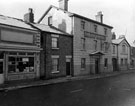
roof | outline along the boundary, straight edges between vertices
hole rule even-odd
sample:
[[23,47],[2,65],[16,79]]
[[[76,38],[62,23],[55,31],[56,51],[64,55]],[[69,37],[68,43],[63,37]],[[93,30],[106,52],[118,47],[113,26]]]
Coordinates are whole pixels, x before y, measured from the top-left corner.
[[52,33],[64,35],[71,35],[69,34],[64,32],[59,30],[59,29],[56,28],[52,26],[50,26],[43,24],[32,24],[32,25],[42,31]]
[[121,39],[116,39],[112,40],[112,43],[115,44],[119,44],[125,39],[123,38]]
[[24,21],[23,20],[11,17],[0,15],[0,24],[5,25],[17,27],[31,30],[37,30],[33,28],[28,24]]
[[129,44],[132,46],[130,47],[135,47],[135,44],[133,43]]
[[127,38],[119,38],[111,41],[113,42],[111,43],[119,45],[124,39],[130,47],[131,46],[126,39]]
[[93,22],[97,24],[99,24],[110,28],[114,28],[113,27],[105,24],[91,19],[80,15],[75,13],[72,13],[68,11],[66,11],[60,8],[56,7],[52,5],[51,5],[43,15],[39,20],[38,22],[39,24],[44,17],[45,15],[46,17],[46,15],[50,10],[52,8],[57,8],[55,9],[60,10],[64,12],[69,14],[69,16],[73,16],[85,19],[86,20]]

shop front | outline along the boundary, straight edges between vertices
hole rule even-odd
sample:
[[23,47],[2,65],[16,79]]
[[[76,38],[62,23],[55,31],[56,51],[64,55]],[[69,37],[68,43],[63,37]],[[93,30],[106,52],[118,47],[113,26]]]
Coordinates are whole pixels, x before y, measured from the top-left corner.
[[27,46],[24,48],[21,47],[16,49],[15,48],[9,49],[9,48],[4,49],[0,49],[0,82],[1,84],[5,82],[6,81],[18,80],[33,79],[38,78],[40,77],[39,73],[40,59],[39,61],[40,53],[40,49],[36,47],[27,47]]

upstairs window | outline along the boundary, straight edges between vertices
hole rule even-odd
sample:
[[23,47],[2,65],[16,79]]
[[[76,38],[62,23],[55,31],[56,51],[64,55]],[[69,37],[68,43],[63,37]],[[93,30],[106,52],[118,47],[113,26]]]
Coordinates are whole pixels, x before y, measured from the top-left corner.
[[97,33],[97,25],[94,25],[94,32]]
[[85,38],[81,38],[82,48],[84,51],[85,49]]
[[84,30],[85,28],[85,21],[81,21],[81,29]]
[[115,54],[115,46],[113,44],[113,54]]
[[104,35],[107,35],[107,28],[104,28]]
[[124,45],[122,45],[122,52],[125,53],[126,53],[126,46]]
[[56,37],[52,37],[52,48],[58,48],[58,38]]
[[48,25],[52,25],[52,16],[51,16],[49,17],[48,18]]
[[97,50],[97,40],[94,40],[94,50]]

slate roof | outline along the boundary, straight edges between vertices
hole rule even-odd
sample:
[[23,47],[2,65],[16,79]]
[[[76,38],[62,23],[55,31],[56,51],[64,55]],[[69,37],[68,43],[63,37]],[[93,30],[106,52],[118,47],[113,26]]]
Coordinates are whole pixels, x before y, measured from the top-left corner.
[[12,26],[16,27],[21,28],[32,30],[37,30],[33,28],[28,24],[21,19],[19,19],[15,18],[2,15],[0,15],[0,24],[5,25]]
[[115,44],[119,44],[125,39],[123,38],[121,39],[116,39],[112,40],[112,43]]
[[40,22],[44,17],[45,16],[46,16],[48,12],[49,12],[51,8],[57,8],[55,9],[60,10],[64,12],[64,13],[68,13],[70,15],[68,16],[73,16],[81,18],[95,23],[98,24],[111,28],[113,28],[113,27],[105,24],[97,21],[95,20],[93,20],[84,16],[74,13],[72,13],[68,11],[66,11],[62,9],[55,6],[51,5],[45,12],[39,20],[38,23],[40,23]]
[[64,32],[52,26],[50,26],[43,24],[32,24],[33,26],[41,30],[42,31],[52,33],[64,35],[71,35],[69,34]]

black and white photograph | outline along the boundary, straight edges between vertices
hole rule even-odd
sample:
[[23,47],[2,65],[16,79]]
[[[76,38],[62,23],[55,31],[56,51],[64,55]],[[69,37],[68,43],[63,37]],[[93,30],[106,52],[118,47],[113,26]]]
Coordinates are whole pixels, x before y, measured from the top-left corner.
[[4,0],[0,2],[0,106],[135,106],[135,0],[21,0]]

